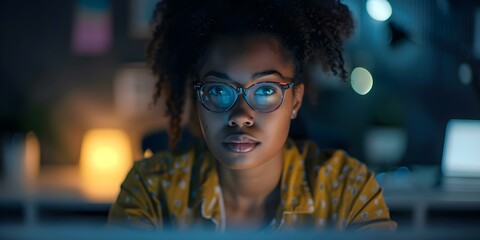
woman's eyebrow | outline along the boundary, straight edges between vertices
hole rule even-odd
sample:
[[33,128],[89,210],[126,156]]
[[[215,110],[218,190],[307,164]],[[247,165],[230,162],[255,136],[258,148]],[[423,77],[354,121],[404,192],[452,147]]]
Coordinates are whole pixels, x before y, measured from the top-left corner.
[[203,80],[204,79],[209,76],[213,76],[219,78],[229,80],[233,80],[225,73],[214,71],[210,71],[208,72],[203,76]]
[[284,77],[279,71],[275,70],[267,70],[265,71],[260,72],[256,73],[255,72],[252,76],[252,79],[255,79],[263,77],[269,75],[275,74],[281,77],[281,78],[285,78]]
[[[253,74],[252,76],[252,80],[263,77],[269,75],[277,75],[281,77],[281,78],[285,78],[284,77],[279,71],[275,70],[265,70],[267,71],[258,72]],[[225,73],[214,71],[210,71],[206,73],[203,78],[204,79],[209,76],[213,76],[219,78],[234,81]]]

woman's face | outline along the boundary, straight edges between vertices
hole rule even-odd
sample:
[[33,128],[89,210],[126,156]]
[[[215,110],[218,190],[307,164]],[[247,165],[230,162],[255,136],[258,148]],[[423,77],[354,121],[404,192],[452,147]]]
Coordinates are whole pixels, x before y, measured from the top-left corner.
[[[230,169],[242,170],[255,168],[270,160],[281,156],[281,150],[287,138],[291,119],[295,118],[301,105],[303,94],[303,85],[298,85],[285,91],[283,102],[275,111],[267,113],[258,112],[252,109],[243,98],[243,94],[239,95],[234,105],[228,110],[224,112],[215,112],[207,110],[197,98],[197,108],[202,131],[206,142],[212,154],[226,167]],[[264,36],[260,37],[250,37],[242,40],[231,38],[215,41],[207,53],[206,60],[199,73],[200,82],[214,82],[227,83],[233,86],[247,88],[257,83],[266,81],[271,82],[286,83],[291,82],[294,75],[294,63],[289,59],[285,59],[280,46],[275,38]],[[271,93],[267,90],[262,89],[260,93]],[[214,88],[208,91],[219,91]]]

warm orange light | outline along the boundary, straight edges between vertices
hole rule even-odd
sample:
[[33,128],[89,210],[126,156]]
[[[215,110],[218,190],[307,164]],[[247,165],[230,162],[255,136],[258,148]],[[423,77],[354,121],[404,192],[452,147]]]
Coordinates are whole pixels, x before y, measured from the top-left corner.
[[40,163],[40,143],[38,138],[34,132],[28,132],[25,137],[24,159],[23,166],[24,167],[23,172],[23,187],[25,187],[25,190],[30,191],[35,188],[35,183],[37,182],[37,178],[39,173]]
[[86,196],[92,200],[107,201],[113,200],[118,194],[121,183],[132,165],[132,152],[130,139],[124,131],[116,129],[91,129],[84,136],[82,143],[80,162],[80,170],[82,181],[82,187]]
[[144,157],[143,155],[144,158],[149,158],[153,156],[153,152],[148,148],[147,148],[144,153]]

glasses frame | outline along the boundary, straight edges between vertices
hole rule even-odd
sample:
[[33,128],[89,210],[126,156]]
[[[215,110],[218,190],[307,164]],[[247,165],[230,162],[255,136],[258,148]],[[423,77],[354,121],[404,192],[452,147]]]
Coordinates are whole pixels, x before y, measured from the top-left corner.
[[[261,113],[270,113],[275,111],[283,104],[285,93],[285,91],[293,87],[296,84],[293,82],[285,83],[270,81],[265,81],[256,83],[246,88],[242,87],[237,87],[225,82],[203,81],[205,82],[195,82],[193,87],[197,92],[197,96],[199,101],[200,101],[204,108],[211,112],[220,113],[225,112],[231,109],[236,103],[238,99],[238,95],[242,94],[245,101],[251,109],[255,111]],[[279,86],[282,91],[282,98],[280,104],[274,109],[270,111],[260,111],[254,108],[249,102],[247,97],[250,89],[254,86],[259,84],[263,84],[265,83],[270,83]],[[208,83],[217,83],[224,84],[231,87],[237,93],[234,95],[234,99],[229,107],[224,110],[218,111],[210,109],[204,102],[202,98],[202,94],[201,93],[203,89]]]

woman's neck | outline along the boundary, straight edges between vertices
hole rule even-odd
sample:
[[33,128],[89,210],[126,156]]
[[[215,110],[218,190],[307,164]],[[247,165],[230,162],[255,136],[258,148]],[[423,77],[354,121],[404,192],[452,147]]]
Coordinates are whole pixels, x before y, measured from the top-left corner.
[[265,163],[253,169],[243,170],[234,170],[226,168],[220,164],[218,165],[220,186],[221,186],[225,205],[227,213],[227,219],[238,221],[247,220],[251,222],[255,219],[261,221],[271,218],[274,213],[280,198],[279,184],[283,168],[283,153],[281,152]]
[[220,164],[218,165],[219,179],[224,195],[230,195],[229,197],[236,199],[255,199],[265,197],[274,190],[279,182],[283,168],[283,155],[281,151],[280,153],[256,168],[244,170],[234,170],[226,168]]

